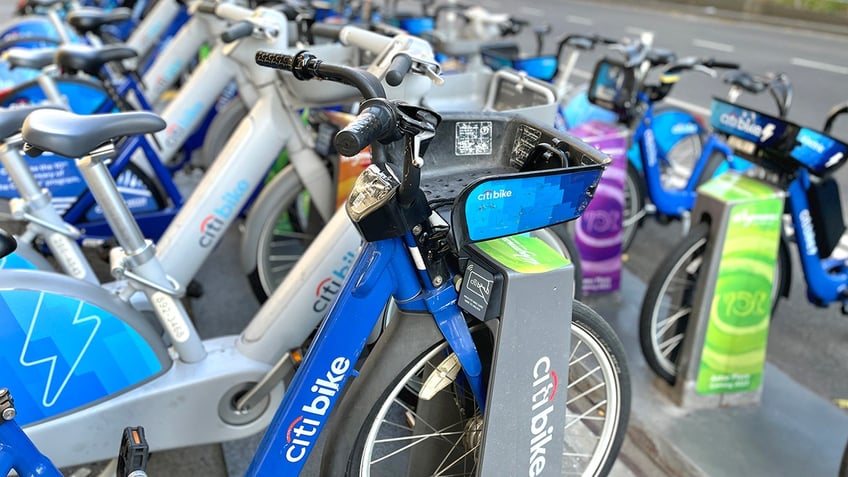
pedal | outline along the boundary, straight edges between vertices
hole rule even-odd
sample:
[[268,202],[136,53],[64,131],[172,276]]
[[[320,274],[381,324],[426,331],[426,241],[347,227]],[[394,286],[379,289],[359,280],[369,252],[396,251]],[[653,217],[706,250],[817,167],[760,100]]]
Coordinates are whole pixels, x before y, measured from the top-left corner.
[[145,437],[143,427],[129,427],[125,428],[123,434],[119,451],[116,476],[119,477],[142,477],[147,475],[146,470],[149,457],[149,447]]

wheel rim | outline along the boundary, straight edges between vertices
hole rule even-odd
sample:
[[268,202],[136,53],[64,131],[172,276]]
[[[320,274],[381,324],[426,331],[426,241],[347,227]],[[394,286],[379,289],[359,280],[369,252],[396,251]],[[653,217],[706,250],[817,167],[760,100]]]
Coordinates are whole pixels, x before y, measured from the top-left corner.
[[577,323],[573,323],[571,329],[571,351],[569,363],[568,400],[563,475],[594,476],[603,467],[615,438],[615,434],[621,412],[620,387],[617,374],[612,365],[612,358],[594,336]]
[[[446,344],[442,344],[422,357],[417,364],[407,371],[391,390],[376,413],[373,425],[366,436],[360,468],[360,475],[369,476],[398,475],[398,468],[407,469],[410,460],[399,455],[428,441],[441,440],[446,453],[426,460],[435,464],[436,469],[426,469],[422,475],[473,475],[476,471],[480,433],[479,408],[468,390],[457,381],[442,391],[444,403],[453,403],[456,407],[444,412],[453,414],[459,418],[448,425],[431,423],[418,414],[414,400],[409,399],[410,394],[421,388],[420,382],[433,371],[446,354]],[[593,336],[577,323],[572,323],[572,327],[564,458],[562,475],[595,476],[603,466],[614,441],[620,414],[619,382],[611,358],[602,345]],[[424,470],[416,466],[417,471]]]
[[257,262],[257,267],[260,281],[268,297],[279,286],[317,235],[320,225],[310,223],[310,218],[314,222],[317,216],[310,206],[308,193],[301,191],[293,202],[280,208],[276,220],[268,220],[264,225],[260,233]]
[[676,363],[685,332],[685,326],[691,314],[694,296],[694,291],[702,259],[702,252],[707,240],[705,236],[688,248],[663,282],[653,310],[651,322],[651,345],[658,363],[662,369],[672,376],[676,375]]
[[638,193],[638,184],[635,183],[633,177],[628,173],[625,178],[625,185],[624,204],[622,222],[622,245],[626,248],[635,232],[636,225],[643,215],[640,205],[640,201],[636,199]]
[[359,475],[368,476],[398,475],[398,468],[406,469],[413,457],[402,454],[420,451],[434,455],[435,449],[448,449],[440,459],[430,459],[430,464],[435,467],[425,471],[425,475],[473,475],[476,470],[475,454],[479,447],[479,427],[472,424],[480,417],[479,408],[470,393],[458,381],[443,389],[432,401],[447,403],[453,402],[456,407],[447,409],[443,405],[444,414],[455,412],[459,419],[446,426],[433,423],[431,419],[419,412],[419,407],[426,402],[412,403],[408,398],[400,399],[400,392],[420,389],[421,378],[434,370],[446,355],[447,345],[443,343],[428,353],[406,372],[390,391],[377,412],[372,426],[365,440]]

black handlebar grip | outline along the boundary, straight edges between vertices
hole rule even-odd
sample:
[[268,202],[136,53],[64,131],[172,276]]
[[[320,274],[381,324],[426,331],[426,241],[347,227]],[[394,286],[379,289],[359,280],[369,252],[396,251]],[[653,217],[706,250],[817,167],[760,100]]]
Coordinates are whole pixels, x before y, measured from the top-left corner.
[[334,140],[336,150],[341,154],[347,156],[353,156],[357,154],[369,145],[385,135],[392,124],[392,115],[385,106],[366,106],[358,115],[356,119],[337,134]]
[[283,70],[287,71],[291,71],[294,64],[294,56],[284,54],[265,51],[256,51],[255,58],[256,64],[260,66]]
[[726,69],[740,69],[741,65],[735,62],[723,61],[710,60],[703,65],[713,68]]
[[320,22],[318,23],[314,23],[310,28],[310,33],[314,36],[322,37],[333,40],[338,40],[341,31],[345,25],[343,24],[337,24]]
[[198,6],[197,11],[201,13],[214,14],[217,6],[217,2],[213,1],[202,1]]
[[410,70],[412,66],[412,60],[410,56],[404,53],[400,53],[394,57],[386,74],[385,78],[388,85],[393,86],[397,86],[401,84],[405,76]]
[[239,39],[249,36],[253,33],[254,27],[251,22],[245,20],[234,24],[225,30],[221,35],[222,42],[230,43]]

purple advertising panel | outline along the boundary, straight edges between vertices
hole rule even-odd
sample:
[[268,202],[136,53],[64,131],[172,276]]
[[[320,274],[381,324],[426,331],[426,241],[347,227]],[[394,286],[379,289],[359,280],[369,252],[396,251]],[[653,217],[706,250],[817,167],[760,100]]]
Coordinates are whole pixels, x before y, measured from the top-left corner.
[[624,201],[624,189],[627,166],[628,131],[611,124],[594,121],[590,121],[568,131],[590,145],[594,146],[610,156],[612,161],[603,174],[595,195],[583,214],[576,222],[575,239],[581,259],[582,267],[582,289],[584,294],[606,293],[619,290],[621,271],[622,220]]

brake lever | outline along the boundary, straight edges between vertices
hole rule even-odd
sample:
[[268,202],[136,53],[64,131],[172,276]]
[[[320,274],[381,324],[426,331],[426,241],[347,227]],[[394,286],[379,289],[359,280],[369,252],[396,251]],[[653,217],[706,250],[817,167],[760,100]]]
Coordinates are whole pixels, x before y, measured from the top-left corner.
[[717,71],[714,69],[706,66],[702,64],[697,64],[692,66],[693,70],[700,72],[709,76],[712,78],[716,78],[718,75]]

